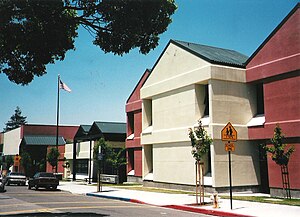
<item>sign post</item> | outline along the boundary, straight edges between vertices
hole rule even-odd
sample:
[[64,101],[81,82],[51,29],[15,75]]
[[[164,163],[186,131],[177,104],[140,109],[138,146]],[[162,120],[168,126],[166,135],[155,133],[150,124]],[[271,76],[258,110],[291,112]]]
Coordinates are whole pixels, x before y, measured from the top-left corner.
[[233,141],[237,141],[237,132],[230,122],[228,122],[226,126],[222,129],[221,133],[221,137],[222,141],[227,141],[227,143],[225,145],[225,151],[229,152],[228,153],[229,163],[229,176],[230,194],[230,201],[231,211],[232,209],[232,185],[231,166],[231,151],[235,151],[235,146],[233,142]]
[[16,171],[19,172],[20,163],[21,155],[20,157],[17,153],[14,157],[14,167],[17,168]]

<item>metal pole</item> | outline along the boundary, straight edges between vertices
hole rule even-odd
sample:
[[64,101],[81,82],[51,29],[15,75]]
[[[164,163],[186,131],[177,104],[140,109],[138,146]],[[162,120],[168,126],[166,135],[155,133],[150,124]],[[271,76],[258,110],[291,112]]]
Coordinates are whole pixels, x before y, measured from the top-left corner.
[[231,211],[232,209],[232,185],[231,170],[231,151],[228,151],[229,163],[229,175],[230,189],[230,201]]
[[77,141],[78,140],[74,139],[73,144],[73,167],[72,169],[73,179],[71,180],[76,181],[76,166],[77,168],[76,161],[76,151],[77,153],[76,148]]
[[[59,98],[60,88],[60,75],[58,75],[58,84],[57,89],[58,87],[57,92],[57,115],[56,130],[56,147],[58,151],[58,142],[59,126],[59,100],[60,96]],[[58,173],[58,160],[56,163],[56,173]]]
[[92,140],[90,140],[90,151],[89,155],[90,153],[89,158],[89,184],[91,184],[91,154],[92,144]]

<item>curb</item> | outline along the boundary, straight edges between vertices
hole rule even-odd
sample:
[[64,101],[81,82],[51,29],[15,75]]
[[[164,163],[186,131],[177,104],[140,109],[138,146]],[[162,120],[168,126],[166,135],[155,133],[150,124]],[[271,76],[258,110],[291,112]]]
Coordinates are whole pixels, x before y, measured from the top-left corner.
[[[164,206],[159,206],[160,207],[185,211],[191,212],[204,214],[217,216],[230,217],[250,217],[252,216],[240,214],[222,211],[216,210],[212,210],[201,208],[196,208],[191,206],[183,205],[162,205]],[[86,193],[86,196],[91,196],[109,199],[111,199],[129,202],[141,204],[145,204],[155,206],[157,206],[158,205],[149,204],[139,200],[121,197],[113,196],[101,195],[93,193]]]
[[[127,198],[114,196],[101,195],[93,193],[87,193],[84,195],[88,196],[101,197],[99,198],[111,199],[118,200],[122,201],[135,203],[142,204],[148,204],[139,200]],[[148,205],[150,205],[149,203]]]
[[165,205],[167,206],[162,206],[162,207],[175,209],[179,210],[192,212],[204,214],[217,216],[228,217],[252,217],[252,216],[240,214],[223,211],[216,210],[212,210],[201,208],[197,208],[185,205]]

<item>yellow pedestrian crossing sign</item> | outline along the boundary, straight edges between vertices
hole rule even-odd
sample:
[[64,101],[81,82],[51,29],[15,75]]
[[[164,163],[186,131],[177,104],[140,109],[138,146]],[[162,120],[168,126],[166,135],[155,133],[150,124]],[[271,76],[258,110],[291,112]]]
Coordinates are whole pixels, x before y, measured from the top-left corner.
[[221,137],[222,141],[237,141],[237,132],[230,122],[228,122],[226,126],[222,129],[221,133]]
[[21,158],[21,155],[20,157],[17,153],[14,157],[14,161],[15,163],[19,163],[19,162]]

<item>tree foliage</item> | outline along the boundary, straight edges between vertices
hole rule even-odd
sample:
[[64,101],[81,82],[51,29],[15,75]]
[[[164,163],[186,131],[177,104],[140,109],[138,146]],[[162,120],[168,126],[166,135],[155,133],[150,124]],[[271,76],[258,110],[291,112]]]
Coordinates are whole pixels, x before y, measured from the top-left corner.
[[6,155],[5,157],[5,161],[7,169],[9,169],[12,165],[13,167],[14,161],[14,159],[12,155]]
[[98,163],[99,169],[100,167],[100,162],[98,159],[99,149],[101,146],[102,161],[109,165],[111,165],[114,170],[118,173],[119,168],[123,165],[127,165],[127,161],[125,157],[123,157],[123,156],[125,149],[126,148],[121,148],[117,150],[115,149],[102,138],[101,137],[95,145],[93,151],[93,159],[97,161]]
[[32,160],[30,155],[27,151],[23,150],[22,150],[21,154],[20,157],[21,155],[20,163],[24,169],[25,170],[25,174],[26,176],[30,176],[31,174],[28,173],[31,171],[32,167]]
[[209,151],[212,140],[207,133],[207,132],[202,125],[202,123],[199,119],[198,123],[198,127],[194,130],[190,128],[189,131],[189,136],[191,140],[192,150],[191,152],[196,162],[201,162],[204,155]]
[[58,149],[56,147],[52,147],[48,153],[46,157],[47,161],[52,167],[53,170],[56,166],[58,162],[60,154]]
[[4,132],[6,132],[17,128],[27,123],[26,118],[27,118],[26,116],[22,116],[22,112],[20,108],[17,106],[15,110],[15,113],[11,116],[9,121],[5,124],[6,126],[4,129],[3,128]]
[[138,48],[141,53],[145,54],[158,45],[159,35],[167,30],[168,25],[171,23],[171,15],[175,12],[176,8],[174,0],[116,0],[112,1],[106,0],[53,0],[49,1],[43,0],[0,0],[0,73],[5,73],[11,81],[20,84],[25,85],[31,82],[35,76],[41,76],[46,74],[46,64],[52,63],[56,60],[63,60],[67,51],[74,49],[74,41],[78,34],[77,31],[79,26],[84,27],[93,37],[93,43],[98,46],[105,52],[111,52],[115,54],[120,55],[127,53],[134,48]]
[[277,124],[274,130],[274,134],[272,139],[271,137],[271,145],[268,146],[265,144],[262,145],[264,150],[271,154],[271,157],[274,162],[279,165],[288,165],[289,160],[291,155],[295,150],[295,147],[293,146],[287,147],[287,144],[284,144],[283,142],[285,138],[279,125]]

